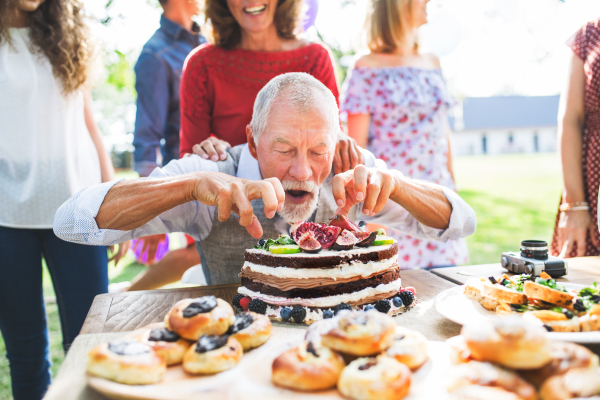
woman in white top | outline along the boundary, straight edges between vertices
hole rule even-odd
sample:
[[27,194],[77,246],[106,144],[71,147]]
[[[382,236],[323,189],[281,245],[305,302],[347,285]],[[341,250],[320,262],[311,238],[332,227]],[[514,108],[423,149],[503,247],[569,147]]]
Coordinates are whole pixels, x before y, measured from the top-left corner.
[[114,171],[92,116],[91,97],[83,91],[89,75],[93,49],[87,29],[84,25],[80,2],[75,0],[3,0],[0,4],[0,330],[5,341],[10,368],[14,399],[41,399],[50,381],[50,357],[42,287],[42,256],[51,275],[58,302],[63,338],[63,345],[66,350],[79,331],[95,295],[107,292],[107,248],[73,244],[58,239],[51,230],[55,213],[61,203],[85,187],[114,179]]
[[[417,28],[427,22],[427,0],[371,0],[367,20],[367,30],[369,53],[357,59],[342,88],[341,113],[347,115],[348,134],[361,146],[368,148],[376,157],[384,160],[389,168],[399,170],[409,177],[440,184],[455,190],[449,139],[450,132],[446,111],[455,103],[448,91],[440,69],[439,61],[433,54],[421,54],[417,44]],[[395,237],[399,243],[398,263],[405,269],[447,266],[467,263],[469,258],[465,240],[443,242],[420,240],[390,229],[389,235]]]

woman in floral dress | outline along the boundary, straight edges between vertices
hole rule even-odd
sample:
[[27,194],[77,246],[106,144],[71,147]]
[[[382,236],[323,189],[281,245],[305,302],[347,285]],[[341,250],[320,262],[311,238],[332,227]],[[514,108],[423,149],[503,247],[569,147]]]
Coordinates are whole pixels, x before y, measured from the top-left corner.
[[[348,133],[360,145],[366,147],[391,168],[399,170],[408,176],[442,185],[455,191],[449,142],[450,132],[446,112],[456,102],[449,93],[441,73],[439,61],[433,54],[419,54],[416,38],[416,29],[427,22],[426,0],[372,0],[367,19],[367,30],[370,53],[360,57],[350,71],[344,84],[341,111],[347,115]],[[446,266],[468,263],[468,252],[465,240],[443,242],[420,240],[390,229],[387,233],[399,241],[399,265],[404,269]]]
[[600,254],[600,233],[598,227],[598,198],[600,183],[600,17],[587,23],[566,42],[572,48],[571,63],[567,88],[561,97],[558,132],[563,175],[563,193],[561,199],[561,205],[557,214],[551,248],[552,255],[563,257],[596,256]]

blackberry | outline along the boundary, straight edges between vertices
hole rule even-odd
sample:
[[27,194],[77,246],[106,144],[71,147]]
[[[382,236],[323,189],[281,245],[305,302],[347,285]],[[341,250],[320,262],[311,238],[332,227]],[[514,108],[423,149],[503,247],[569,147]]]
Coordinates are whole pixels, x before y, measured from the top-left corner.
[[333,308],[333,312],[337,315],[338,312],[342,310],[352,310],[352,308],[349,304],[345,303],[341,303],[339,304]]
[[390,300],[384,299],[374,303],[374,307],[380,312],[386,314],[388,313],[391,308]]
[[595,303],[599,303],[600,301],[600,295],[592,295],[590,298],[591,301]]
[[242,309],[242,306],[240,304],[240,300],[245,297],[244,295],[240,294],[236,294],[233,298],[232,302],[233,306],[238,308],[241,309]]
[[404,291],[399,294],[399,295],[404,305],[408,307],[409,306],[413,303],[415,298],[414,294],[410,291]]
[[249,304],[248,306],[248,310],[251,311],[255,312],[259,314],[263,314],[263,316],[266,312],[267,307],[267,303],[259,299],[252,299]]
[[402,299],[398,296],[397,296],[392,299],[392,301],[394,306],[398,308],[402,307],[404,305]]
[[325,310],[324,312],[323,310],[322,318],[324,319],[328,319],[333,318],[334,314],[333,311],[329,310]]
[[365,311],[369,311],[370,310],[375,309],[375,306],[371,304],[369,304],[365,306],[363,310]]
[[300,306],[294,306],[291,312],[291,318],[297,323],[303,322],[306,316],[306,310],[304,307]]
[[291,318],[292,310],[293,309],[283,307],[280,312],[280,314],[281,318],[285,321],[287,321]]

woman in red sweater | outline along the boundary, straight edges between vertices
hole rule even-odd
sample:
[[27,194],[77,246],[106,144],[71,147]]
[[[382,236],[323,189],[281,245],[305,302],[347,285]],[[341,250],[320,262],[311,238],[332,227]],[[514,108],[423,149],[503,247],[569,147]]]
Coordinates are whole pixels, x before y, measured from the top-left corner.
[[[246,142],[246,125],[250,123],[255,99],[260,89],[275,76],[289,72],[307,72],[329,87],[337,100],[339,93],[330,51],[324,44],[310,42],[297,38],[295,34],[302,4],[302,0],[257,0],[215,0],[206,0],[206,17],[212,24],[214,44],[206,44],[199,47],[189,55],[184,66],[181,85],[181,112],[180,155],[195,153],[215,161],[225,158],[225,149]],[[338,142],[334,164],[336,173],[352,168],[362,160],[355,141],[342,133]]]

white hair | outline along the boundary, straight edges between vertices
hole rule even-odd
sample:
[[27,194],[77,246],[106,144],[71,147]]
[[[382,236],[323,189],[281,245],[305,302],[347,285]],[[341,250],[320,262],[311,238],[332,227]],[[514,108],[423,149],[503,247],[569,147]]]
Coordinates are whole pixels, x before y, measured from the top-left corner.
[[304,113],[317,111],[326,119],[330,126],[332,131],[337,135],[339,128],[339,112],[336,100],[329,88],[308,73],[303,73],[295,72],[279,75],[269,81],[259,92],[254,103],[253,114],[250,124],[255,138],[265,131],[272,106],[276,100],[282,100],[287,102],[300,112]]

